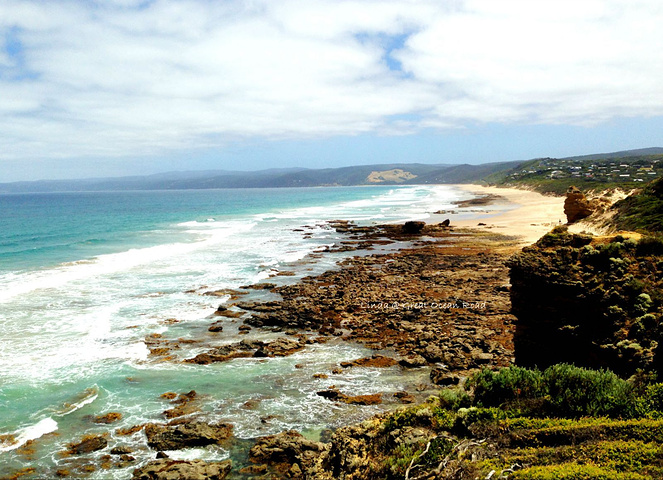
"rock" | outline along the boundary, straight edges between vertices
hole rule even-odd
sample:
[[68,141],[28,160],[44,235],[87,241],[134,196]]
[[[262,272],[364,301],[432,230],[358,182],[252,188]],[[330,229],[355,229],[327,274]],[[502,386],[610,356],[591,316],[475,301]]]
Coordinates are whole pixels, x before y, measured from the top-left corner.
[[342,393],[334,388],[331,388],[326,390],[317,392],[317,395],[321,396],[330,400],[348,404],[361,405],[374,405],[382,403],[382,394],[375,394],[351,396]]
[[208,331],[213,332],[222,332],[223,330],[223,323],[221,322],[215,322],[215,323],[211,325],[208,329]]
[[266,357],[287,356],[297,352],[304,348],[304,342],[299,341],[283,337],[262,346],[255,352],[254,357]]
[[148,445],[155,450],[178,450],[184,448],[191,447],[204,446],[214,444],[221,444],[231,437],[233,427],[229,424],[209,424],[202,422],[190,422],[172,426],[170,425],[150,424],[146,425],[145,430]]
[[375,355],[359,359],[347,362],[341,362],[340,364],[343,368],[356,367],[366,367],[383,368],[390,367],[397,364],[397,361],[393,358],[380,355]]
[[119,446],[111,449],[110,452],[113,455],[122,455],[132,453],[133,450],[130,447],[126,446]]
[[109,424],[118,421],[122,418],[122,414],[117,412],[110,412],[106,414],[98,416],[94,418],[94,423],[105,424]]
[[445,219],[444,221],[439,223],[439,226],[444,227],[449,227],[450,225],[450,219]]
[[399,361],[400,365],[406,368],[416,368],[426,366],[428,363],[425,358],[420,355],[416,354],[412,354],[407,356]]
[[430,373],[430,378],[432,383],[438,385],[443,386],[447,386],[458,385],[460,382],[460,377],[447,371],[440,368],[433,368]]
[[108,441],[104,435],[89,435],[84,437],[83,437],[81,441],[77,443],[72,443],[68,445],[67,453],[75,455],[85,454],[104,449],[108,446]]
[[[280,476],[277,478],[286,478],[287,474],[291,478],[316,478],[314,474],[304,477],[305,472],[311,472],[328,449],[328,445],[323,443],[311,441],[296,431],[291,430],[274,435],[260,438],[250,450],[249,459],[252,463],[269,465]],[[257,466],[258,473],[265,472]]]
[[402,232],[406,234],[418,234],[422,231],[426,224],[422,221],[408,221],[403,224],[402,228]]
[[144,466],[134,470],[132,480],[221,480],[225,479],[231,470],[232,462],[228,460],[220,462],[207,462],[200,460],[183,461],[167,459],[158,459],[150,462]]
[[402,392],[398,392],[394,393],[394,397],[401,401],[401,403],[408,404],[414,403],[416,401],[415,397],[407,392],[403,391]]
[[567,223],[573,223],[589,216],[595,211],[596,207],[595,202],[590,202],[582,192],[576,186],[570,186],[566,193],[566,198],[564,204],[564,212],[567,218]]

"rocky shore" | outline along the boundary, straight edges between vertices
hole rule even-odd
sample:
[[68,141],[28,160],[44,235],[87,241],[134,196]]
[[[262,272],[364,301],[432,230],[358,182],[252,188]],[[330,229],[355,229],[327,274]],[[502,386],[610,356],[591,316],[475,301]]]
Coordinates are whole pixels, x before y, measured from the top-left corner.
[[[203,294],[227,299],[210,318],[206,340],[169,339],[155,333],[145,338],[152,362],[174,362],[204,366],[244,358],[261,359],[290,356],[318,343],[337,342],[360,343],[374,352],[369,356],[341,362],[329,372],[319,372],[313,376],[330,382],[316,394],[329,402],[367,408],[378,405],[386,411],[423,401],[442,387],[461,384],[473,372],[483,367],[501,367],[513,364],[515,318],[510,312],[508,259],[518,248],[517,239],[488,232],[454,228],[448,221],[433,225],[410,221],[403,225],[359,226],[341,219],[328,224],[346,238],[326,251],[356,254],[341,261],[336,269],[279,286],[268,281],[234,290],[207,290]],[[114,429],[112,424],[123,417],[121,412],[110,412],[94,423],[109,426],[108,433],[83,437],[62,453],[67,465],[54,473],[59,478],[77,478],[101,470],[113,470],[134,466],[134,479],[224,479],[336,478],[333,469],[361,469],[363,451],[371,447],[375,426],[372,422],[325,432],[314,440],[292,430],[248,441],[234,437],[232,424],[205,421],[203,396],[193,390],[189,392],[163,392],[162,399],[168,406],[163,412],[163,421]],[[335,385],[343,376],[361,368],[392,368],[423,372],[428,380],[407,390],[398,389],[369,394],[345,390]],[[174,460],[165,452],[181,451],[213,445],[231,452],[232,461]],[[142,464],[122,439],[141,435],[154,460]],[[245,339],[216,346],[214,339],[231,330]],[[378,246],[395,245],[388,253],[372,253]],[[407,431],[398,442],[408,442],[419,433]],[[347,473],[343,478],[364,478]],[[17,478],[31,472],[17,472]],[[267,339],[259,332],[270,332]]]
[[[288,356],[313,344],[327,342],[332,339],[360,343],[375,351],[372,356],[339,363],[331,373],[336,378],[355,368],[386,368],[398,365],[402,370],[425,369],[430,380],[411,391],[396,391],[365,395],[339,390],[328,373],[319,373],[319,378],[329,378],[330,387],[316,393],[329,401],[358,405],[396,406],[421,401],[438,387],[460,384],[471,372],[483,367],[499,367],[513,363],[514,318],[510,313],[508,270],[506,264],[516,245],[515,239],[489,233],[454,228],[447,222],[428,226],[422,222],[366,227],[335,220],[329,224],[348,239],[328,250],[362,253],[341,261],[338,268],[282,287],[266,282],[235,291],[209,291],[207,295],[230,296],[231,301],[220,305],[208,329],[213,333],[240,322],[237,333],[247,335],[243,341],[210,348],[189,358],[177,359],[177,343],[157,338],[147,339],[153,355],[166,360],[205,365],[246,357],[258,358]],[[230,468],[225,462],[175,461],[159,458],[136,470],[133,478],[177,478],[186,471],[186,478],[322,478],[330,473],[332,455],[342,455],[331,443],[313,441],[293,431],[261,438],[251,444],[232,441],[232,425],[208,425],[196,419],[197,407],[196,392],[164,394],[174,406],[163,413],[170,423],[137,426],[148,438],[148,445],[157,452],[212,444],[225,445],[236,453],[232,456],[247,456]],[[351,455],[356,426],[336,433],[333,442],[344,442],[343,455]],[[385,254],[366,254],[376,246],[396,242],[407,246]],[[246,291],[265,291],[277,296],[278,300],[260,301],[248,300]],[[262,329],[279,334],[273,341],[255,340],[251,334]],[[331,431],[320,440],[331,441]]]

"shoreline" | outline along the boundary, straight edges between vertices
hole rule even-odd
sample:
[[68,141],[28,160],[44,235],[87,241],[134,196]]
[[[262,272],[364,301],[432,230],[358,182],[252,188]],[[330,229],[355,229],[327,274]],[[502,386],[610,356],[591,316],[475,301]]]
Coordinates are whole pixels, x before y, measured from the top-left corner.
[[[492,187],[470,184],[458,184],[453,186],[461,190],[480,196],[494,195],[504,199],[495,199],[487,204],[487,208],[484,214],[475,211],[476,217],[471,219],[451,219],[452,226],[470,228],[480,231],[490,231],[508,236],[519,237],[519,244],[523,245],[533,243],[557,225],[566,223],[566,218],[563,207],[565,197],[546,196],[536,192],[512,188]],[[431,222],[437,223],[442,221],[450,216],[436,213],[431,215]],[[490,205],[502,207],[491,211]]]

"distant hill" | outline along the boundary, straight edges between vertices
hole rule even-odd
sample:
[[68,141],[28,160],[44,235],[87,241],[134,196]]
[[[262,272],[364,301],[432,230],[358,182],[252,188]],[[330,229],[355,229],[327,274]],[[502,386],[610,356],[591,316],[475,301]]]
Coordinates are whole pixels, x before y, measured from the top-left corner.
[[[525,185],[540,191],[563,192],[568,184],[576,184],[580,186],[605,187],[615,184],[644,182],[659,177],[663,168],[663,147],[642,149],[555,159],[547,158],[506,162],[496,162],[477,165],[463,164],[383,164],[321,169],[291,168],[262,170],[254,172],[219,170],[170,172],[141,176],[71,180],[49,180],[0,184],[0,193],[24,193],[80,191],[166,190],[187,189],[307,187],[331,186],[436,184],[477,183],[511,186]],[[612,168],[615,163],[628,165]],[[606,172],[608,166],[616,172]]]

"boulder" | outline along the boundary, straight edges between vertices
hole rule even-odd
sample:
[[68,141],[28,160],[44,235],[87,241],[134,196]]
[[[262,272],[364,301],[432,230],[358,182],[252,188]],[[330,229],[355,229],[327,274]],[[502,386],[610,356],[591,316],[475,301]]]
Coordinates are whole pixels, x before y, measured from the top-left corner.
[[584,194],[576,186],[570,186],[566,193],[566,198],[564,204],[564,212],[567,218],[567,223],[573,223],[589,216],[595,211],[596,205],[588,200]]
[[231,470],[232,463],[229,459],[221,462],[207,462],[200,460],[181,461],[166,458],[152,461],[140,468],[134,470],[132,480],[179,480],[183,479],[190,480],[221,480],[225,479]]
[[291,339],[283,337],[261,346],[254,354],[255,357],[266,357],[287,356],[297,352],[304,348],[304,343],[301,341]]
[[[260,438],[250,450],[248,459],[255,464],[265,464],[271,467],[277,474],[281,474],[278,478],[317,478],[313,471],[316,464],[324,455],[329,448],[327,444],[312,441],[307,439],[298,432],[291,430],[274,435]],[[306,477],[303,476],[305,472],[311,474]]]
[[67,454],[77,455],[89,453],[104,449],[109,445],[105,435],[90,435],[82,438],[81,442],[68,444]]
[[204,446],[214,444],[221,444],[231,437],[233,426],[229,424],[210,424],[202,422],[189,422],[177,425],[172,425],[150,424],[146,425],[144,430],[147,437],[147,442],[150,447],[156,450],[178,450],[183,448]]
[[418,234],[422,231],[426,224],[422,221],[408,221],[403,224],[402,228],[402,232],[406,234]]

